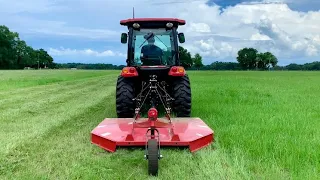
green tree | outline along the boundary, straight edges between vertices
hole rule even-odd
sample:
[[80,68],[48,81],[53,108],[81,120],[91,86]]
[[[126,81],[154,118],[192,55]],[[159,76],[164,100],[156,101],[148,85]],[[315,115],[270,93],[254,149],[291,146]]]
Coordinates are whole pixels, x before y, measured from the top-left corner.
[[17,68],[20,69],[24,67],[25,67],[26,63],[25,65],[25,60],[27,55],[26,50],[27,46],[25,41],[21,41],[20,38],[17,42],[16,51],[16,57],[15,57],[17,61],[16,64]]
[[193,66],[193,62],[192,58],[191,53],[187,51],[188,50],[180,46],[179,47],[179,54],[181,67],[182,65],[185,68],[189,68]]
[[239,64],[240,63],[234,62],[219,62],[217,61],[213,63],[209,66],[212,67],[209,69],[216,70],[240,70],[241,68]]
[[291,70],[302,70],[303,69],[303,65],[299,65],[295,63],[292,63],[288,65],[287,64],[286,69]]
[[267,63],[270,68],[271,64],[273,68],[274,67],[278,64],[278,60],[275,55],[274,56],[271,52],[267,52],[265,53],[264,53],[266,58],[265,61],[266,65]]
[[39,49],[37,52],[39,59],[39,63],[40,63],[42,68],[44,67],[48,67],[52,62],[53,64],[53,58],[43,49]]
[[257,65],[258,65],[257,68],[264,70],[269,68],[274,67],[277,65],[278,61],[276,57],[270,52],[264,52],[266,53],[261,53],[257,54],[257,59],[256,57]]
[[315,62],[309,63],[304,64],[303,69],[305,70],[309,70],[313,71],[316,70],[320,70],[320,62],[316,61]]
[[52,67],[53,59],[44,49],[36,50],[26,44],[27,43],[19,38],[19,34],[15,32],[11,32],[8,27],[4,26],[0,26],[0,69],[21,69],[27,66],[38,67],[38,60],[41,67]]
[[256,49],[252,48],[244,48],[238,51],[238,55],[237,60],[242,68],[245,69],[254,69],[256,66],[256,60],[258,51]]
[[267,58],[265,53],[258,53],[256,59],[256,68],[263,70],[265,70],[267,68],[267,64],[266,60]]
[[202,62],[202,58],[198,52],[196,55],[195,53],[195,57],[193,59],[193,63],[194,67],[198,69],[203,67],[204,66]]
[[8,27],[4,26],[0,26],[0,67],[1,69],[10,68],[14,68],[15,64],[15,60],[16,54],[15,49],[17,45],[18,33],[11,32]]

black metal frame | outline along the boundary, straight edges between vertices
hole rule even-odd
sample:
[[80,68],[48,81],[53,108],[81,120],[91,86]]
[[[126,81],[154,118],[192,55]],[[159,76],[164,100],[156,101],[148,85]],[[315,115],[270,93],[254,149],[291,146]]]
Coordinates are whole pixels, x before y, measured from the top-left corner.
[[[160,100],[165,110],[167,117],[170,121],[171,123],[170,117],[171,111],[170,102],[174,100],[166,90],[165,87],[166,84],[162,84],[163,87],[161,87],[157,79],[157,75],[150,75],[150,79],[148,83],[144,82],[142,82],[142,88],[139,94],[133,99],[136,103],[135,114],[134,120],[135,118],[135,120],[139,118],[141,108],[142,108],[148,98],[150,98],[151,106],[151,107],[155,107],[156,106],[156,102],[155,98],[158,97]],[[161,82],[164,83],[166,82]]]
[[133,48],[132,44],[133,40],[133,28],[131,27],[129,27],[128,36],[129,37],[128,40],[127,45],[128,43],[127,47],[128,45],[127,50],[127,66],[132,66],[132,62],[134,59],[133,52]]

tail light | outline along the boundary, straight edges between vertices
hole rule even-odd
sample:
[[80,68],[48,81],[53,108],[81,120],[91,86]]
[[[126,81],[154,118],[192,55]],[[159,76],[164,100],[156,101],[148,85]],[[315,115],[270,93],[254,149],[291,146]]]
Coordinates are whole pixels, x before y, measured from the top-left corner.
[[138,72],[137,72],[136,68],[132,67],[125,67],[122,69],[121,76],[126,77],[133,77],[138,76]]
[[172,76],[184,76],[185,75],[185,71],[184,67],[180,66],[175,66],[171,67],[171,68],[169,72],[169,75]]
[[158,116],[158,111],[154,108],[150,108],[148,112],[148,118],[151,120],[156,120]]

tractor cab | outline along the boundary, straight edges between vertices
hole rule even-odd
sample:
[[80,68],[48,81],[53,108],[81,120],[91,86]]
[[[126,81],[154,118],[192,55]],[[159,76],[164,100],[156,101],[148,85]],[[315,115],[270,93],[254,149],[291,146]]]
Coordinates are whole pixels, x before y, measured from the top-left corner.
[[127,67],[134,67],[138,71],[140,75],[147,75],[151,73],[151,72],[156,75],[168,74],[170,70],[173,66],[180,66],[179,52],[179,48],[178,43],[185,43],[185,38],[183,33],[178,33],[177,28],[181,25],[185,25],[185,21],[180,19],[172,18],[134,18],[120,21],[120,24],[128,27],[128,33],[121,33],[121,43],[128,44],[127,59]]

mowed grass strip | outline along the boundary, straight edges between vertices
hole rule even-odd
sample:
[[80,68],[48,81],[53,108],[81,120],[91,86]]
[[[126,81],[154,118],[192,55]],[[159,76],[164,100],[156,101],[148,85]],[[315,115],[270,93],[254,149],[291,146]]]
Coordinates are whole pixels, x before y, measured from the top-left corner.
[[108,74],[113,74],[119,71],[111,71],[97,70],[93,71],[81,70],[40,70],[41,71],[35,70],[0,70],[0,92],[12,89],[22,88],[35,86],[40,85],[47,85],[52,83],[56,83],[66,81],[70,81],[87,78],[100,76],[104,76]]
[[0,112],[9,109],[17,108],[21,110],[21,106],[16,106],[21,104],[24,106],[28,106],[36,101],[40,104],[38,100],[45,100],[50,104],[50,98],[59,98],[59,95],[62,95],[72,93],[84,93],[80,91],[82,91],[84,87],[90,86],[94,85],[100,81],[104,80],[107,78],[113,78],[115,75],[105,75],[107,76],[99,77],[101,76],[91,78],[79,79],[71,81],[67,81],[56,83],[50,83],[47,85],[35,86],[31,87],[12,90],[0,93],[0,97],[3,96],[0,100],[0,105],[1,107]]
[[0,128],[4,130],[0,132],[0,136],[5,138],[0,144],[1,149],[5,147],[4,151],[6,152],[10,151],[11,147],[16,145],[18,142],[22,142],[36,135],[39,136],[49,128],[62,122],[70,117],[79,113],[103,97],[111,93],[115,90],[112,79],[108,78],[98,78],[99,81],[95,81],[91,84],[75,89],[70,89],[67,91],[63,91],[58,94],[54,94],[47,96],[37,97],[37,99],[21,105],[16,104],[16,107],[2,111],[0,121],[1,121]]
[[[103,76],[96,76],[98,77],[88,79],[85,81],[79,81],[75,84],[65,83],[60,84],[56,83],[51,85],[41,85],[41,91],[36,87],[40,91],[37,91],[28,96],[28,94],[18,94],[14,93],[14,90],[9,90],[13,94],[11,99],[14,99],[10,103],[2,104],[0,111],[0,129],[2,129],[0,136],[2,139],[0,143],[0,153],[5,153],[11,150],[9,149],[18,144],[25,141],[29,138],[40,134],[48,128],[54,125],[58,124],[70,115],[71,116],[87,106],[90,106],[92,102],[97,100],[91,96],[106,89],[106,92],[100,94],[105,95],[112,93],[114,90],[114,80],[107,75]],[[55,75],[57,79],[65,77],[61,72]],[[39,71],[39,76],[43,75],[47,71]],[[81,72],[85,74],[89,74],[92,72]],[[68,76],[69,71],[64,71]],[[76,76],[80,72],[74,72]],[[106,70],[106,74],[111,73]],[[96,96],[97,99],[102,96]],[[43,92],[49,92],[46,94]]]

